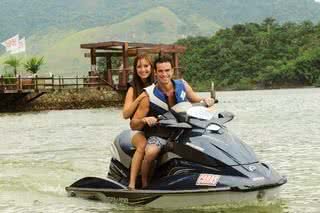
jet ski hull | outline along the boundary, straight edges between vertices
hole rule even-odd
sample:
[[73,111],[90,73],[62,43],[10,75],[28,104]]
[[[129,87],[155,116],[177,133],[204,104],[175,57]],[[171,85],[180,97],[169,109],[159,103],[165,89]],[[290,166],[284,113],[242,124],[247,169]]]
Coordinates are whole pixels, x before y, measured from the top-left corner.
[[68,192],[69,196],[101,201],[111,203],[115,202],[119,203],[123,203],[131,205],[143,205],[147,207],[158,208],[181,208],[203,206],[234,204],[251,204],[275,200],[279,194],[279,186],[276,187],[261,189],[253,191],[234,191],[229,187],[214,189],[181,190],[139,190],[129,191],[126,189],[110,189],[67,187],[66,189]]
[[142,205],[155,208],[179,208],[203,206],[222,204],[243,204],[270,201],[276,199],[278,196],[280,186],[286,182],[285,178],[281,179],[276,183],[252,187],[212,187],[184,190],[166,190],[138,189],[131,191],[127,189],[127,187],[116,181],[108,178],[104,179],[95,177],[86,177],[77,181],[70,186],[65,188],[69,196],[101,201],[110,203],[114,202],[123,203],[131,205]]

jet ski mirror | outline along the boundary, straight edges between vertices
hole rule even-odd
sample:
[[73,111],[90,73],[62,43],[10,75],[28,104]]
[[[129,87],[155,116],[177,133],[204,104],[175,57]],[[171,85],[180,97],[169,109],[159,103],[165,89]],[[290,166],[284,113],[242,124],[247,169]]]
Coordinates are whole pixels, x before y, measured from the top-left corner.
[[234,114],[230,112],[224,111],[225,112],[220,112],[218,115],[218,117],[220,121],[222,124],[226,123],[230,121],[234,118]]

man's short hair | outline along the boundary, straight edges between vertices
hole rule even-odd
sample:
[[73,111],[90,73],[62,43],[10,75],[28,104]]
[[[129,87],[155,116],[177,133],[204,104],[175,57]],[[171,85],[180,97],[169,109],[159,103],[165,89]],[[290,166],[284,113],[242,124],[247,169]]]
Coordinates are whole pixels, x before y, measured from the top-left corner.
[[156,65],[162,63],[168,63],[166,62],[170,63],[171,67],[173,68],[172,58],[171,57],[167,55],[162,55],[164,56],[160,56],[157,58],[156,59],[154,62],[154,69],[157,69]]

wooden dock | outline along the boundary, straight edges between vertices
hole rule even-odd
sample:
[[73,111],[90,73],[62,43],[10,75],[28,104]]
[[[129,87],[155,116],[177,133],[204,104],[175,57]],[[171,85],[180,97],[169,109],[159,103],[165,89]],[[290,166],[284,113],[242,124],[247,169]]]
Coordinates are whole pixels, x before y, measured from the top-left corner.
[[90,88],[111,87],[111,89],[116,89],[117,84],[109,85],[104,79],[97,76],[79,77],[64,77],[60,76],[42,77],[36,75],[31,77],[22,76],[14,77],[8,77],[0,76],[0,109],[13,109],[13,110],[17,107],[22,107],[45,94],[56,91],[67,90],[78,90],[82,88]]

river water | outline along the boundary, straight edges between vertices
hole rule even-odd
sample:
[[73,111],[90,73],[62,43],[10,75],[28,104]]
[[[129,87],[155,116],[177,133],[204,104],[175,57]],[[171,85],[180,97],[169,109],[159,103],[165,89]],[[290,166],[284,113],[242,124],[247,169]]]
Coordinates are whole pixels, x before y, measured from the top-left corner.
[[[103,212],[134,211],[139,212],[160,211],[137,207],[130,207],[123,205],[98,202],[68,197],[64,188],[80,178],[87,176],[105,177],[110,156],[109,147],[113,139],[122,130],[128,128],[128,121],[121,119],[121,109],[115,108],[99,109],[52,111],[0,114],[0,212]],[[277,202],[269,205],[233,207],[208,207],[180,210],[175,212],[224,212],[228,213],[253,212],[320,212],[320,89],[291,89],[283,90],[216,92],[220,102],[216,107],[219,112],[224,110],[233,112],[236,116],[227,126],[254,149],[260,159],[270,164],[277,170],[288,177],[288,183],[282,187],[280,198]]]

